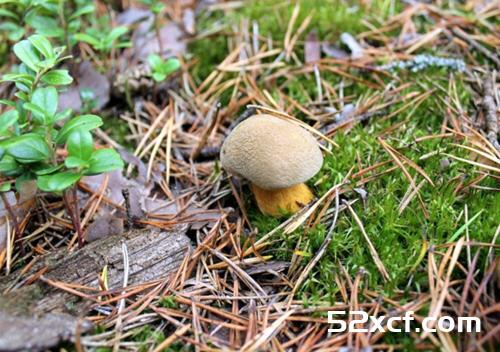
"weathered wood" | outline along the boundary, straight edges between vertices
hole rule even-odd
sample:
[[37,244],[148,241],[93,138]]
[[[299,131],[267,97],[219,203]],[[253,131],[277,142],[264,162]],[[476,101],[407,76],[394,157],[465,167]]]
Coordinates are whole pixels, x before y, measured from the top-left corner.
[[[66,250],[56,251],[40,259],[23,277],[23,280],[42,269],[46,270],[43,277],[52,280],[98,288],[98,277],[105,265],[107,265],[108,277],[108,285],[110,289],[122,287],[124,273],[122,241],[127,245],[129,261],[129,274],[128,281],[130,285],[163,278],[177,269],[190,247],[190,242],[183,232],[161,232],[153,230],[134,230],[119,236],[112,236],[89,244],[81,249],[71,253]],[[91,328],[91,324],[76,317],[84,317],[91,305],[75,296],[49,286],[39,280],[32,284],[17,288],[20,273],[14,273],[0,280],[0,292],[4,293],[0,298],[0,351],[39,350],[51,347],[60,341],[73,338],[78,321],[82,333]],[[52,326],[52,333],[46,333],[41,329],[45,326]],[[26,334],[29,330],[38,325],[38,333]]]

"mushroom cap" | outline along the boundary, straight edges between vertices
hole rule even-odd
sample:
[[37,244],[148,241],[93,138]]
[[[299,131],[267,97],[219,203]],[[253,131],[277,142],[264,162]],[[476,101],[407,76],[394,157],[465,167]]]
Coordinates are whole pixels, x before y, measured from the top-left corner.
[[295,124],[268,114],[254,115],[237,125],[226,139],[221,149],[221,163],[223,168],[229,172],[243,177],[259,187],[269,190],[285,188],[301,183],[309,179],[317,173],[323,164],[323,157],[317,141],[307,130]]

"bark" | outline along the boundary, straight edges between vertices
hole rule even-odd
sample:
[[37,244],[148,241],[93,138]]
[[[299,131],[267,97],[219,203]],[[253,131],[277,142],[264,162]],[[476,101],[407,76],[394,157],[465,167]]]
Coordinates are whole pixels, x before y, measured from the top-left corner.
[[0,280],[0,314],[0,351],[41,350],[51,347],[64,340],[72,340],[78,327],[81,333],[91,330],[93,325],[83,319],[92,307],[92,302],[87,302],[76,296],[54,288],[45,284],[39,280],[30,285],[16,287],[36,272],[44,270],[43,278],[98,288],[98,276],[106,264],[108,268],[108,281],[109,289],[122,288],[124,269],[123,263],[122,242],[127,245],[129,257],[129,285],[165,278],[179,267],[190,246],[189,240],[183,232],[161,232],[153,230],[133,230],[119,236],[108,237],[91,243],[81,249],[71,253],[66,250],[55,251],[43,257],[20,279],[18,272]]
[[486,77],[483,83],[483,100],[482,105],[485,116],[486,122],[486,131],[488,140],[492,143],[497,150],[500,150],[500,145],[498,141],[498,135],[499,129],[498,125],[497,108],[495,100],[495,84],[494,75],[490,72]]

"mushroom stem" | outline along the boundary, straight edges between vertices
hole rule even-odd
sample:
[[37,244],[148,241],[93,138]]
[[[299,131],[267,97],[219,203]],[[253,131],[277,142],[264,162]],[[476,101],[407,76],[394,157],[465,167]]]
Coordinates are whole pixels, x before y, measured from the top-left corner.
[[301,207],[309,203],[314,197],[313,193],[306,184],[300,183],[287,188],[271,190],[267,190],[259,187],[254,184],[250,185],[255,196],[257,204],[262,213],[276,217],[279,217],[284,215],[296,213]]

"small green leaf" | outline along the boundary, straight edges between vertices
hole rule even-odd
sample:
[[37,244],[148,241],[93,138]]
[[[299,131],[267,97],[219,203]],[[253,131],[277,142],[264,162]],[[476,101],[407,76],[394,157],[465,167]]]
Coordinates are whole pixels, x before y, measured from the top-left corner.
[[4,183],[0,184],[0,192],[8,192],[11,188],[11,183],[9,182]]
[[94,151],[89,161],[89,166],[85,173],[87,175],[94,175],[103,173],[123,168],[124,164],[118,153],[113,149],[101,149]]
[[24,37],[25,30],[23,27],[11,22],[6,21],[2,23],[0,23],[0,31],[4,32],[8,34],[8,39],[13,42],[16,42],[22,39],[23,35]]
[[[46,10],[50,13],[55,14],[57,14],[59,9],[58,7],[59,3],[65,4],[64,3],[68,0],[59,1],[61,0],[21,0],[32,4],[33,5],[39,6]],[[75,4],[79,4],[81,1],[77,0],[76,2],[75,0]]]
[[46,16],[36,15],[31,16],[26,16],[25,19],[28,24],[35,28],[37,33],[44,36],[49,37],[53,37],[62,38],[64,35],[64,31],[58,23],[56,19]]
[[45,60],[41,60],[38,64],[38,67],[45,70],[49,70],[53,68],[56,64],[56,58],[54,57],[55,58],[50,58]]
[[18,27],[11,31],[10,31],[8,35],[8,39],[13,42],[17,42],[22,39],[25,34],[26,31],[25,28],[24,28],[20,26],[16,26]]
[[40,61],[39,57],[31,43],[27,40],[23,40],[13,46],[13,50],[16,55],[19,59],[22,62],[31,69],[36,72],[38,71],[38,66],[37,66]]
[[75,157],[81,160],[85,161],[89,160],[92,154],[93,150],[93,142],[92,135],[89,131],[80,129],[75,131],[70,134],[67,140],[67,146],[68,152],[70,156]]
[[19,16],[13,12],[9,10],[2,8],[0,8],[0,16],[9,17],[17,21],[19,21]]
[[59,70],[53,70],[48,72],[42,76],[41,80],[45,83],[51,85],[68,85],[72,83],[73,79],[69,74],[67,70],[61,70],[63,69]]
[[74,35],[74,38],[79,41],[85,42],[95,47],[99,45],[99,43],[100,43],[98,39],[88,34],[84,33],[78,33]]
[[39,176],[51,174],[63,168],[64,164],[55,165],[39,164],[34,168],[34,171],[37,176]]
[[47,116],[47,112],[42,108],[35,104],[28,102],[23,104],[23,108],[26,110],[31,111],[33,115],[33,121],[38,124],[42,125],[46,124]]
[[92,13],[93,12],[95,8],[93,4],[89,4],[80,8],[69,17],[70,20],[76,19],[76,18],[86,14]]
[[1,81],[4,82],[10,81],[11,82],[21,83],[27,86],[31,86],[32,85],[34,81],[34,77],[28,74],[12,73],[11,74],[7,74],[3,75]]
[[5,99],[0,99],[0,104],[6,105],[8,106],[15,107],[16,105],[17,104],[13,101]]
[[165,7],[165,4],[158,2],[152,5],[151,10],[154,14],[160,14]]
[[166,74],[159,72],[154,72],[152,77],[153,77],[154,80],[158,82],[161,82],[165,80],[167,76]]
[[53,122],[55,122],[66,119],[70,117],[72,113],[72,109],[70,108],[68,108],[63,111],[57,113],[54,118]]
[[17,110],[9,110],[0,115],[0,136],[5,134],[12,125],[16,123],[16,122],[19,118],[19,114]]
[[16,88],[17,88],[22,92],[26,93],[30,93],[30,87],[23,84],[19,82],[16,82],[15,84]]
[[43,56],[47,59],[53,58],[54,56],[53,48],[49,40],[43,36],[38,34],[36,34],[29,37],[28,40]]
[[119,27],[115,27],[107,36],[107,40],[112,41],[116,40],[117,39],[128,32],[128,28],[124,26],[117,26]]
[[27,101],[29,100],[29,96],[24,92],[22,91],[20,91],[16,93],[13,95],[19,98],[19,99],[23,101]]
[[22,171],[19,165],[13,157],[9,155],[4,155],[4,157],[0,159],[0,174],[7,176],[13,176],[18,174]]
[[6,153],[12,156],[20,163],[31,163],[46,160],[50,157],[50,149],[43,137],[37,134],[29,133],[24,135],[10,138],[3,147],[6,149]]
[[33,104],[41,108],[45,112],[45,116],[50,118],[56,114],[58,103],[58,94],[56,88],[51,86],[44,88],[37,88],[33,94],[31,101]]
[[71,157],[66,158],[64,162],[65,166],[68,168],[83,168],[88,166],[88,162],[80,159],[79,158],[70,156]]
[[163,61],[159,55],[155,54],[150,54],[148,57],[148,62],[150,66],[153,70],[158,70],[161,66],[163,63]]
[[49,175],[39,176],[37,179],[37,184],[39,188],[43,191],[50,192],[59,192],[64,190],[74,185],[81,178],[81,174],[67,171]]
[[132,47],[132,42],[128,41],[124,41],[126,42],[121,42],[117,44],[116,45],[117,48],[128,48]]
[[168,75],[179,69],[181,65],[179,60],[175,58],[169,58],[162,66],[162,67],[161,71],[166,74]]
[[56,144],[64,143],[70,134],[77,130],[84,130],[89,131],[102,125],[102,120],[99,116],[93,115],[82,115],[72,119],[67,122],[59,132],[56,138]]

